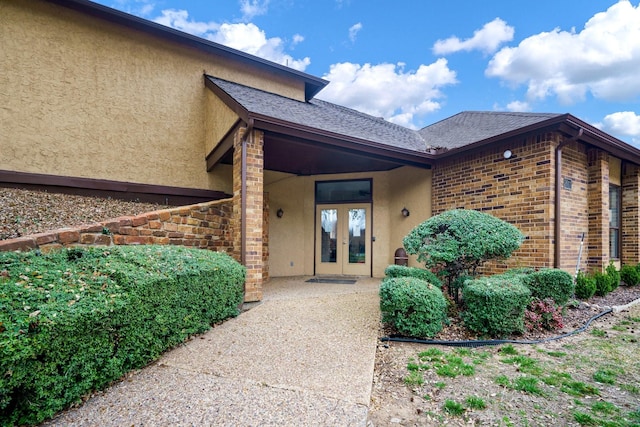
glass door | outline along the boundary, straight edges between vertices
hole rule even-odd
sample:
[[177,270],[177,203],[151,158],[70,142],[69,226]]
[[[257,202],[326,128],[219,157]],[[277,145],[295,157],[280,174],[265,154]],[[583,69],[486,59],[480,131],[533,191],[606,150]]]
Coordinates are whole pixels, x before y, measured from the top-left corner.
[[317,217],[316,233],[316,274],[323,275],[358,275],[369,276],[371,272],[371,253],[370,204],[350,204],[346,205],[318,205],[316,213]]

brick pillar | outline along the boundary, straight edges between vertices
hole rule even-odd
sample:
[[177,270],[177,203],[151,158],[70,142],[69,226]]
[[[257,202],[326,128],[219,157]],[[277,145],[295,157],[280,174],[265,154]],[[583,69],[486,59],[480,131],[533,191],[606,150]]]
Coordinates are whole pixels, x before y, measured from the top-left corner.
[[622,177],[622,212],[621,235],[622,243],[621,264],[637,265],[640,262],[640,168],[636,165],[629,163],[624,163]]
[[[263,258],[263,228],[264,222],[263,213],[264,209],[263,194],[263,132],[254,130],[243,143],[244,134],[246,130],[242,127],[236,134],[234,138],[233,171],[233,206],[234,254],[236,259],[243,260],[247,271],[245,286],[245,302],[261,301],[262,297],[263,271],[264,267]],[[246,189],[245,200],[246,214],[243,218],[242,194],[243,186],[243,146],[245,150],[246,167],[244,172]],[[244,231],[244,258],[242,253],[243,249],[242,235]]]
[[588,209],[588,227],[587,250],[587,269],[590,271],[600,271],[609,264],[609,172],[608,153],[602,151],[597,149],[589,149],[587,154],[588,162],[588,183],[587,187]]

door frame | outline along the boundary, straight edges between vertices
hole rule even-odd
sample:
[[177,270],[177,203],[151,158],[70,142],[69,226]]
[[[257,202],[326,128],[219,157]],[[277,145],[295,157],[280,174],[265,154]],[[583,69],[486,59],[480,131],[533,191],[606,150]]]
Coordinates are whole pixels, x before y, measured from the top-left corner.
[[[341,202],[339,203],[319,203],[315,205],[314,214],[314,275],[343,275],[362,276],[362,274],[353,274],[345,273],[345,263],[348,267],[348,242],[344,243],[338,243],[341,247],[341,256],[337,260],[336,265],[340,265],[340,273],[327,273],[326,270],[318,273],[318,268],[321,262],[319,259],[320,254],[318,249],[320,244],[319,240],[321,224],[320,222],[319,213],[322,209],[329,209],[333,207],[339,211],[342,210],[343,214],[343,221],[345,217],[344,210],[363,208],[368,209],[365,232],[369,234],[365,236],[366,256],[369,266],[367,275],[372,278],[373,268],[373,202]],[[341,228],[341,233],[348,232],[348,225],[338,223],[337,226]],[[338,221],[340,221],[340,214],[338,214]]]

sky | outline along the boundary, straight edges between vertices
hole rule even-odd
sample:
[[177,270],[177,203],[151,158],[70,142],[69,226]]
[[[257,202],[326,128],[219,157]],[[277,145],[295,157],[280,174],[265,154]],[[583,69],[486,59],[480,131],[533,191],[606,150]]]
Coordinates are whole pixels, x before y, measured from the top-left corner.
[[364,112],[413,129],[418,129],[464,111],[500,111],[569,113],[640,149],[640,1],[608,0],[398,0],[97,0],[102,4],[269,60],[331,81],[316,97]]

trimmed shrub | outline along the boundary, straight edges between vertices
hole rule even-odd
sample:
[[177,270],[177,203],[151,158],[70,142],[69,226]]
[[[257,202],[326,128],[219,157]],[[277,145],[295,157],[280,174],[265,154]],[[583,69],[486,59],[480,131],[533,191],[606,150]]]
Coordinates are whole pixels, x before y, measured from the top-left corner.
[[595,294],[596,290],[596,282],[595,278],[580,271],[577,276],[576,280],[575,291],[575,297],[582,300],[586,300],[590,298]]
[[43,255],[36,251],[27,253],[0,253],[1,286],[0,305],[0,425],[37,424],[94,390],[102,388],[131,370],[143,367],[158,357],[163,351],[184,341],[188,336],[206,331],[212,325],[237,314],[243,297],[244,268],[226,254],[174,246],[119,246],[104,248],[76,248]]
[[640,281],[640,272],[636,267],[629,265],[623,265],[620,271],[621,281],[627,286],[636,286]]
[[382,321],[391,325],[401,334],[414,337],[432,337],[442,330],[447,319],[447,303],[440,289],[433,285],[422,280],[411,277],[385,278],[380,287],[380,307],[382,314]]
[[525,310],[531,299],[531,291],[516,277],[507,279],[490,277],[468,281],[463,289],[463,297],[467,308],[462,314],[463,321],[470,330],[493,337],[503,337],[511,334],[524,332],[524,318]]
[[[453,284],[458,276],[469,275],[474,276],[478,267],[491,260],[508,258],[524,242],[524,235],[514,226],[500,219],[479,211],[471,210],[457,209],[444,212],[430,218],[417,226],[408,233],[403,240],[403,244],[408,254],[417,255],[418,262],[424,262],[427,268],[442,271],[447,278],[449,284]],[[457,298],[457,290],[450,286],[448,291]]]
[[613,278],[605,273],[599,272],[595,272],[593,275],[596,285],[596,289],[595,294],[599,296],[604,296],[613,290]]
[[405,277],[413,277],[427,282],[439,288],[442,288],[442,283],[440,279],[432,272],[428,270],[422,268],[410,267],[399,265],[389,265],[385,270],[385,275],[390,278]]
[[574,294],[574,284],[573,279],[570,274],[562,270],[556,269],[545,269],[521,275],[522,281],[530,290],[533,297],[542,300],[550,298],[555,301],[556,305],[564,306]]
[[611,291],[612,291],[618,288],[620,284],[621,278],[620,272],[618,271],[612,261],[610,261],[609,265],[606,267],[605,272],[611,279]]

